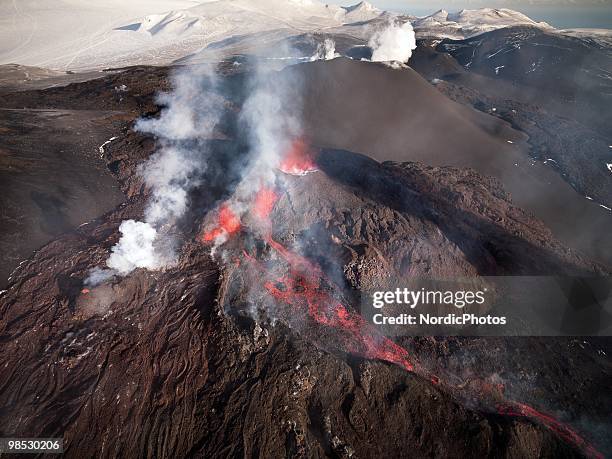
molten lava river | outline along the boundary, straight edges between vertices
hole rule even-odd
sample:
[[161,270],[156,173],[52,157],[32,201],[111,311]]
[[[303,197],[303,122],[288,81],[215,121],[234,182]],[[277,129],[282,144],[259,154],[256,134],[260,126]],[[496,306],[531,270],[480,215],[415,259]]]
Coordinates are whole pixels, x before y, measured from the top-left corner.
[[[229,201],[222,204],[216,211],[216,223],[201,233],[200,242],[207,244],[222,244],[234,236],[243,235],[258,239],[268,248],[267,261],[262,254],[253,254],[240,243],[239,256],[233,258],[237,265],[251,264],[262,283],[263,289],[279,306],[279,314],[288,324],[306,322],[317,331],[310,340],[319,348],[327,349],[331,346],[342,352],[370,359],[377,359],[394,364],[409,372],[417,374],[459,399],[465,398],[466,389],[428,372],[406,349],[380,333],[349,305],[343,302],[340,290],[325,274],[317,264],[273,239],[271,216],[282,191],[277,185],[269,185],[260,180],[261,186],[247,206],[248,210],[240,216],[234,208],[244,208]],[[503,395],[503,387],[482,381],[470,396],[477,395],[483,409],[494,410],[501,415],[529,419],[546,427],[590,457],[603,458],[601,454],[574,430],[551,416],[523,403],[506,399]],[[294,142],[277,169],[284,174],[301,176],[317,171],[315,157],[301,138]],[[243,225],[242,220],[247,220],[257,224]],[[273,259],[278,262],[269,263]]]

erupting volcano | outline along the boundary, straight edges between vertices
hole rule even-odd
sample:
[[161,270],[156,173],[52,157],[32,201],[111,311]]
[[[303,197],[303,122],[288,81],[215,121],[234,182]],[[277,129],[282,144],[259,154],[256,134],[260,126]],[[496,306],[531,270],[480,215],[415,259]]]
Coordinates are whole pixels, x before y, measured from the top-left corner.
[[[273,31],[251,42],[248,36],[234,37],[170,67],[139,66],[102,72],[68,74],[19,83],[19,91],[6,89],[0,74],[0,166],[4,167],[2,227],[6,285],[0,285],[0,438],[64,438],[64,457],[286,457],[453,457],[598,458],[612,455],[609,382],[612,376],[612,343],[607,336],[563,336],[574,315],[550,314],[561,327],[549,336],[535,329],[516,298],[530,297],[528,306],[564,306],[563,301],[549,301],[544,284],[570,300],[584,279],[610,277],[606,237],[609,229],[608,144],[601,113],[585,116],[576,85],[534,101],[513,96],[525,84],[559,89],[540,77],[559,74],[551,63],[561,57],[571,76],[586,65],[587,50],[600,67],[605,54],[586,44],[572,64],[565,57],[581,40],[508,29],[474,40],[420,38],[407,66],[397,67],[362,60],[373,42],[352,31],[378,29],[393,44],[404,16],[365,21],[373,9],[364,4],[337,10],[352,20],[338,28],[320,23],[312,34],[299,28],[296,39]],[[423,293],[458,283],[464,294],[485,289],[487,302],[470,311],[459,303],[386,301],[381,306],[376,298],[399,288]],[[135,28],[133,14],[113,34],[119,36],[189,37],[188,23],[197,15],[207,25],[206,2],[162,27]],[[508,318],[509,327],[447,326],[439,333],[395,320],[450,315],[457,317],[467,312]],[[279,58],[290,41],[305,57],[320,39],[336,59],[298,62]],[[212,18],[243,19],[244,10],[225,0],[211,3]],[[219,63],[216,58],[226,45],[237,51]],[[248,20],[274,21],[249,10]],[[323,3],[315,8],[328,18],[333,11]],[[286,0],[275,17],[296,7]],[[510,53],[503,53],[509,43],[524,43]],[[11,69],[11,78],[21,78],[24,69]],[[602,88],[586,76],[584,87]]]
[[[554,418],[525,404],[505,399],[503,395],[503,385],[490,383],[486,381],[472,381],[474,393],[469,393],[462,384],[452,383],[427,370],[406,349],[380,333],[349,305],[343,304],[341,289],[330,280],[318,264],[273,239],[272,233],[275,223],[270,218],[281,194],[274,187],[262,184],[249,205],[249,212],[260,224],[260,230],[244,228],[246,232],[250,231],[270,248],[269,254],[260,260],[238,241],[239,249],[232,259],[238,260],[242,257],[246,263],[234,263],[237,268],[254,270],[264,289],[278,304],[288,306],[288,310],[281,309],[280,316],[290,325],[313,327],[315,331],[309,334],[315,345],[324,350],[334,350],[368,359],[380,360],[394,364],[427,380],[461,400],[476,397],[484,410],[494,410],[503,415],[530,419],[546,427],[569,443],[574,445],[591,458],[604,458],[601,454],[575,431]],[[204,243],[213,240],[219,232],[230,235],[240,229],[240,222],[229,210],[228,205],[222,205],[219,214],[219,225],[203,238]],[[294,142],[290,155],[309,150],[302,140]],[[314,170],[314,163],[298,162],[302,166]]]

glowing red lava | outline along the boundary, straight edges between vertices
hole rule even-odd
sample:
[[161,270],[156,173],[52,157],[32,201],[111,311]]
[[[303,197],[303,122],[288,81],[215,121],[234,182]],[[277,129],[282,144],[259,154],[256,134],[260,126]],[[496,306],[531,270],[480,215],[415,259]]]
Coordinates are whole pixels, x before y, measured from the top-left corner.
[[[430,373],[411,360],[407,350],[386,337],[380,335],[359,313],[349,310],[323,288],[324,278],[320,268],[298,254],[289,250],[269,237],[268,244],[289,264],[290,274],[275,281],[267,281],[264,285],[268,292],[278,300],[294,307],[300,308],[306,306],[308,315],[318,324],[333,329],[342,337],[343,351],[366,358],[387,361],[429,379],[432,383],[452,392],[453,386],[443,381],[437,376]],[[499,414],[508,416],[528,418],[537,422],[554,432],[565,441],[578,447],[590,457],[604,459],[602,455],[576,432],[556,419],[525,404],[512,401],[508,401],[496,407]],[[482,384],[481,389],[485,397],[496,398],[502,396],[504,386],[487,384]]]
[[81,291],[81,293],[85,295],[90,293],[90,289],[86,288],[83,288]]
[[262,186],[255,196],[252,209],[254,213],[258,218],[262,220],[267,221],[272,210],[278,198],[276,192],[271,188],[264,186]]
[[276,298],[294,307],[306,307],[308,315],[318,324],[335,329],[343,338],[344,350],[349,353],[362,356],[366,358],[384,360],[398,365],[409,371],[414,371],[414,364],[410,361],[408,352],[403,348],[387,338],[377,333],[370,324],[366,322],[360,314],[348,309],[325,290],[323,284],[324,277],[320,268],[298,254],[290,251],[270,237],[267,241],[290,266],[290,275],[279,279],[275,282],[269,281],[264,284],[265,288]]
[[316,171],[317,169],[314,159],[315,156],[313,152],[302,138],[298,138],[293,141],[289,150],[283,159],[279,167],[282,172],[293,175],[305,175],[310,172]]
[[[413,360],[407,350],[381,334],[358,313],[344,306],[331,292],[335,291],[334,285],[318,265],[274,240],[270,233],[264,235],[264,240],[288,266],[288,274],[274,280],[270,278],[271,272],[263,268],[264,287],[274,298],[304,313],[318,325],[334,331],[333,335],[339,339],[343,351],[370,359],[377,359],[393,363],[410,372],[416,373],[450,393],[457,393],[457,387],[424,369],[417,361]],[[497,412],[502,415],[532,419],[554,432],[563,439],[579,448],[589,456],[600,459],[604,457],[576,432],[547,414],[542,413],[527,405],[512,401],[506,401],[496,406]],[[279,196],[273,189],[262,186],[252,202],[251,213],[271,228],[269,217]],[[305,173],[314,169],[314,164],[303,153],[307,151],[303,140],[297,140],[294,145],[281,170],[288,173]],[[218,226],[204,235],[203,240],[209,241],[224,233],[232,234],[240,229],[240,221],[226,205],[220,208]],[[482,384],[480,388],[481,396],[490,401],[503,399],[503,386]],[[248,262],[262,266],[254,256],[243,250],[242,256]]]
[[230,235],[235,233],[240,229],[241,225],[240,220],[234,213],[227,204],[223,204],[219,209],[218,218],[218,223],[216,227],[206,232],[201,237],[202,242],[210,242],[223,235]]
[[581,449],[590,457],[601,459],[605,457],[589,444],[576,432],[551,416],[547,414],[538,411],[528,405],[517,402],[509,402],[509,403],[497,406],[498,413],[508,416],[529,418],[538,421],[557,434],[567,442],[575,445]]

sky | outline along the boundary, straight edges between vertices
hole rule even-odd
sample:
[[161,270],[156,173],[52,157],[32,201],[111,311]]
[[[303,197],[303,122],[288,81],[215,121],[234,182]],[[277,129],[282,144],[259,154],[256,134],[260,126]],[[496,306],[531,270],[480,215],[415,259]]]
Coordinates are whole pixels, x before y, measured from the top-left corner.
[[[471,9],[485,7],[498,7],[509,8],[523,12],[535,20],[544,21],[558,28],[586,27],[591,28],[605,28],[612,29],[612,0],[367,0],[381,9],[420,16],[428,15],[442,8],[451,12],[463,9]],[[358,2],[360,0],[328,0],[329,2],[344,5]]]

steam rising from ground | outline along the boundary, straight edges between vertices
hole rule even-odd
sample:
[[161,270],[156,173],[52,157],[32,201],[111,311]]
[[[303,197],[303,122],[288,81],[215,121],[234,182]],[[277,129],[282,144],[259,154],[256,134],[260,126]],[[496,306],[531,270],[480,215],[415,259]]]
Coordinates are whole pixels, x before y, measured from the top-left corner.
[[157,236],[157,231],[149,223],[139,222],[132,220],[126,220],[120,225],[119,230],[122,235],[121,239],[112,249],[112,253],[107,261],[107,265],[121,275],[127,274],[133,270],[140,267],[150,269],[155,269],[159,267],[160,260],[153,245]]
[[[179,241],[175,235],[177,223],[189,208],[189,192],[199,185],[211,153],[202,141],[211,137],[225,110],[223,98],[217,95],[218,83],[214,71],[209,67],[194,66],[184,69],[173,77],[173,92],[161,94],[156,101],[164,107],[159,118],[140,119],[134,129],[157,136],[159,150],[138,170],[151,194],[145,212],[144,221],[125,220],[120,227],[121,238],[112,249],[105,268],[94,268],[85,282],[88,286],[95,286],[115,275],[126,275],[138,268],[157,269],[172,266],[176,261]],[[301,135],[301,124],[298,114],[301,103],[299,82],[283,83],[269,76],[271,70],[261,63],[256,68],[248,89],[250,94],[243,106],[240,115],[240,123],[247,138],[250,160],[248,167],[241,171],[242,180],[226,206],[239,217],[246,209],[246,204],[260,185],[274,179],[274,171],[279,165],[283,153],[289,150],[293,141]],[[328,39],[320,48],[323,59],[334,55],[334,42]],[[228,239],[221,231],[214,239],[215,248]]]
[[243,106],[240,116],[240,122],[248,136],[252,166],[243,179],[243,185],[257,188],[262,185],[252,179],[272,179],[273,170],[278,167],[284,153],[290,148],[291,142],[302,134],[301,120],[299,114],[299,109],[301,105],[301,83],[295,79],[289,84],[286,79],[271,78],[271,70],[262,64],[256,70],[250,84],[250,94]]
[[323,60],[330,60],[335,58],[339,56],[335,50],[335,41],[329,38],[327,38],[322,42],[317,45],[317,49],[314,55],[310,59],[310,61]]
[[415,34],[410,22],[401,23],[396,18],[390,20],[385,28],[375,33],[371,38],[369,42],[369,46],[372,50],[372,61],[381,62],[406,63],[412,55],[412,51],[416,48],[416,39]]
[[188,193],[200,183],[200,178],[205,169],[209,151],[201,141],[211,137],[224,109],[221,98],[215,95],[217,81],[214,73],[209,67],[199,66],[180,71],[173,78],[174,91],[158,95],[158,104],[164,107],[159,118],[138,120],[135,130],[152,134],[158,137],[159,150],[138,170],[150,193],[150,199],[145,211],[144,222],[129,220],[123,222],[120,227],[121,237],[118,243],[111,249],[112,253],[106,262],[108,269],[93,269],[85,283],[89,285],[96,285],[116,274],[125,275],[137,268],[157,269],[172,265],[175,261],[177,242],[174,235],[175,225],[188,209]]

